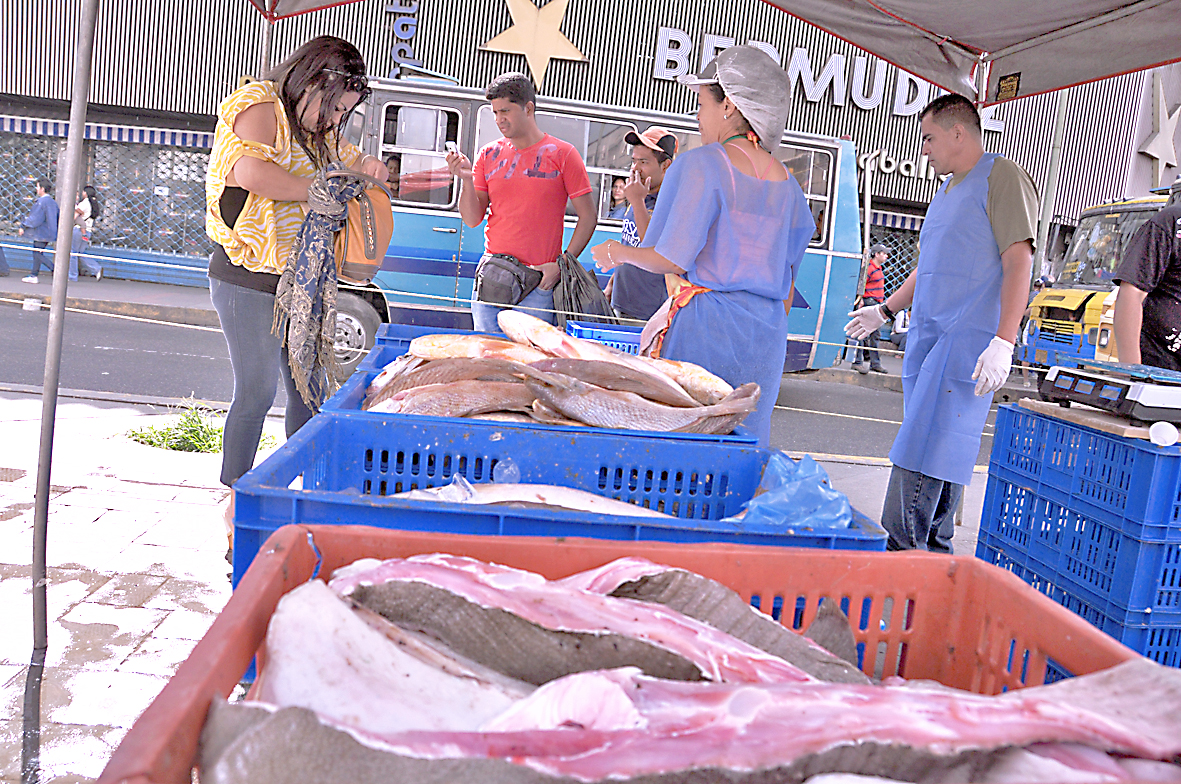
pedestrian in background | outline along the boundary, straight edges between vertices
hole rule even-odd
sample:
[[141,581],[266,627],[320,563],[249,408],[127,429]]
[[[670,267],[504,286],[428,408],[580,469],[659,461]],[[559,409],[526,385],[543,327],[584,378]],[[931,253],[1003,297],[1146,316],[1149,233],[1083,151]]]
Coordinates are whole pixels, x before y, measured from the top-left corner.
[[801,187],[773,154],[779,148],[790,106],[791,91],[786,72],[766,53],[752,46],[735,46],[722,51],[698,76],[679,79],[699,94],[698,120],[702,146],[679,155],[666,174],[648,229],[638,249],[611,240],[594,248],[597,266],[608,272],[628,263],[654,273],[684,276],[688,283],[649,322],[644,333],[656,332],[652,354],[698,364],[735,386],[756,382],[761,391],[757,409],[743,421],[764,447],[769,441],[771,412],[776,402],[783,373],[787,338],[787,308],[793,296],[794,278],[816,226]]
[[89,246],[94,224],[100,212],[100,207],[96,189],[90,185],[83,186],[81,197],[75,207],[73,233],[69,274],[69,280],[76,281],[79,277],[79,265],[99,281],[103,278],[103,269],[96,259],[82,254]]
[[515,306],[553,325],[554,288],[559,281],[566,203],[572,203],[579,218],[565,253],[577,258],[592,237],[598,218],[584,162],[574,146],[540,130],[535,119],[536,97],[533,81],[521,73],[506,73],[495,78],[484,91],[502,136],[479,150],[474,164],[456,150],[446,154],[450,173],[460,179],[459,211],[465,224],[475,229],[487,218],[484,255],[479,262],[471,304],[474,329],[478,332],[500,332],[496,315],[507,306]]
[[[266,414],[274,401],[280,376],[286,392],[285,431],[289,438],[312,416],[293,380],[286,347],[272,331],[276,288],[307,210],[309,184],[332,163],[340,163],[382,181],[389,175],[384,164],[340,138],[344,124],[368,91],[365,63],[359,51],[347,41],[323,35],[303,45],[273,71],[270,79],[249,83],[230,94],[220,105],[206,182],[206,231],[216,244],[209,266],[211,297],[227,342],[234,378],[234,396],[225,423],[220,481],[229,487],[253,465]],[[225,513],[232,520],[232,499]]]
[[[640,134],[629,132],[624,140],[632,146],[632,172],[624,187],[626,206],[622,219],[623,223],[621,237],[624,246],[637,247],[645,236],[665,175],[673,161],[678,145],[676,137],[665,129],[653,127]],[[606,291],[613,307],[621,317],[647,322],[669,296],[664,275],[650,272],[633,265],[623,265],[617,269],[610,279]]]
[[1129,364],[1142,364],[1174,371],[1181,371],[1181,203],[1164,208],[1141,226],[1133,236],[1114,277],[1119,286],[1113,322],[1119,362]]
[[1026,307],[1038,213],[1038,197],[1032,180],[1018,165],[998,155],[984,152],[979,115],[971,100],[951,93],[931,101],[920,114],[921,150],[940,175],[951,174],[936,191],[921,229],[918,264],[903,284],[882,303],[855,310],[845,332],[861,340],[914,302],[903,365],[904,419],[889,456],[893,466],[880,522],[889,534],[888,549],[924,549],[950,553],[956,511],[977,460],[982,432],[994,394],[1008,378],[1021,319]]
[[18,235],[25,236],[26,230],[33,241],[32,257],[33,261],[31,274],[22,278],[22,282],[35,284],[39,282],[39,273],[41,266],[45,266],[49,272],[53,272],[53,261],[42,252],[48,245],[56,240],[59,211],[58,205],[52,196],[52,183],[43,176],[36,181],[36,199],[29,213],[24,220]]
[[[859,307],[864,307],[878,305],[885,300],[885,290],[883,266],[888,259],[890,249],[886,245],[879,243],[871,247],[868,254],[867,267]],[[863,375],[871,371],[883,374],[887,372],[882,365],[879,350],[879,331],[875,330],[859,342],[859,346],[854,353],[853,368]]]
[[617,176],[613,178],[608,214],[607,218],[618,220],[623,220],[625,214],[628,206],[625,191],[627,182],[627,178]]

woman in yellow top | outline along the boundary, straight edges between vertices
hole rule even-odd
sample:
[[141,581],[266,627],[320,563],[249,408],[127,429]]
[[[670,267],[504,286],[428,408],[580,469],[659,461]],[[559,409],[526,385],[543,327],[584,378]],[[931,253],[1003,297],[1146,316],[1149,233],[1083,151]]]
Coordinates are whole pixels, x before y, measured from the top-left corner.
[[225,424],[220,482],[229,486],[252,467],[266,414],[273,403],[280,374],[287,392],[285,426],[288,438],[312,416],[293,384],[285,349],[272,331],[275,289],[306,210],[308,187],[316,173],[335,161],[383,181],[388,176],[384,164],[338,138],[348,117],[368,92],[365,63],[355,46],[337,37],[321,36],[303,45],[275,69],[268,80],[249,83],[230,94],[219,107],[214,145],[206,181],[207,233],[217,244],[209,266],[211,296],[227,341],[234,377],[234,396]]

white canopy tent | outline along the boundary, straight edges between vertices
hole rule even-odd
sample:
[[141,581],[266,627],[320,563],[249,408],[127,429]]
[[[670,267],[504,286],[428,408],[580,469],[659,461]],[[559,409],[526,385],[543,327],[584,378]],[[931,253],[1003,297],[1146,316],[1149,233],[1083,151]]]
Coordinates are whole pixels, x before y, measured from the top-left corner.
[[[945,89],[974,97],[981,93],[981,104],[1013,99],[1181,60],[1177,31],[1181,26],[1181,0],[1075,0],[1071,3],[1022,0],[880,0],[766,0],[773,5]],[[22,784],[35,784],[39,779],[40,686],[47,645],[46,576],[47,518],[72,224],[72,212],[63,209],[59,222],[44,380],[41,436],[36,489],[33,558],[34,648],[26,682],[22,752]],[[75,194],[81,182],[82,145],[99,0],[85,0],[75,27],[77,32],[67,150],[59,182],[60,193]],[[267,20],[262,57],[267,59],[270,22],[287,17],[357,0],[248,0]]]

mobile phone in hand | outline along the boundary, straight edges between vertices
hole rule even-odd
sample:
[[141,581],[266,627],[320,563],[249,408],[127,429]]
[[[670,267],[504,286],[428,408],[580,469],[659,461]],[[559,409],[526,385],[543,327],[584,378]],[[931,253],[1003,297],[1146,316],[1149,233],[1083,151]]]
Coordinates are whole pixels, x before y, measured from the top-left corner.
[[459,150],[455,142],[447,141],[445,144],[445,149],[447,152],[454,153],[458,154]]

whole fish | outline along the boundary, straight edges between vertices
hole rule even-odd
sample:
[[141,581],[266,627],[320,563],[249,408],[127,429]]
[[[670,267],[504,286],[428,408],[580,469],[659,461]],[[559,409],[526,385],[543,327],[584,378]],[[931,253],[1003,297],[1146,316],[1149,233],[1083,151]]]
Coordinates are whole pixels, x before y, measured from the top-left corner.
[[650,374],[638,372],[629,366],[606,361],[559,358],[552,358],[531,364],[532,368],[545,372],[566,375],[605,389],[630,392],[655,401],[676,407],[696,407],[702,405],[683,390],[670,388],[667,384],[657,382]]
[[658,431],[673,431],[688,428],[701,433],[721,433],[720,427],[733,427],[733,416],[744,416],[755,409],[759,396],[759,386],[753,383],[744,385],[718,404],[693,408],[680,408],[659,404],[629,392],[605,390],[567,376],[549,374],[545,380],[530,378],[526,382],[539,401],[569,417],[600,427]]
[[669,375],[652,365],[633,356],[596,342],[569,336],[538,318],[517,311],[505,310],[498,313],[498,325],[512,340],[525,345],[532,346],[555,357],[609,362],[629,368],[647,377],[655,384],[666,387],[669,394],[677,395],[685,391]]
[[553,485],[515,483],[490,483],[472,484],[457,474],[448,485],[426,489],[417,489],[397,494],[392,497],[413,500],[425,500],[486,505],[513,505],[549,507],[600,514],[644,517],[671,518],[667,514],[581,490]]
[[361,408],[366,410],[401,391],[431,384],[440,384],[469,379],[478,379],[488,381],[513,382],[521,380],[517,377],[529,373],[529,367],[516,362],[502,359],[461,358],[419,361],[425,363],[411,370],[392,377],[382,386],[375,390],[376,380],[370,387],[370,392]]
[[660,358],[638,357],[641,361],[646,362],[672,379],[696,400],[706,405],[711,405],[719,402],[735,391],[729,383],[702,367],[693,363]]
[[522,411],[528,413],[536,395],[522,383],[491,382],[470,379],[443,384],[436,384],[400,391],[375,406],[370,411],[449,417],[461,417],[496,411]]
[[568,418],[558,411],[545,404],[540,401],[535,399],[532,405],[530,415],[533,420],[545,424],[567,426],[575,426],[588,427],[586,423]]
[[547,358],[547,354],[533,347],[498,338],[475,334],[434,334],[421,336],[412,340],[407,353],[428,360],[463,357],[507,359],[527,364]]
[[410,354],[404,354],[384,366],[381,371],[372,381],[366,391],[366,395],[371,395],[383,388],[394,379],[412,371],[427,361]]

